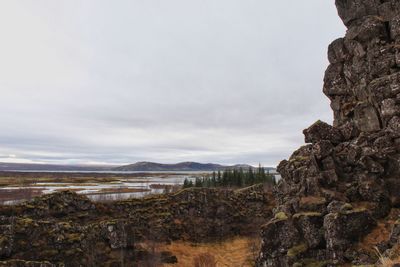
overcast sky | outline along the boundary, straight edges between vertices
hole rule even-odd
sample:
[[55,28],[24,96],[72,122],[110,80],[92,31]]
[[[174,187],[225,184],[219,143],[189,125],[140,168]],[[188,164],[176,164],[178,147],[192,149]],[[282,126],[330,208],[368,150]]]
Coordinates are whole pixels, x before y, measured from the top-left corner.
[[130,163],[138,161],[154,161],[168,163],[183,161],[262,164],[272,166],[290,155],[293,150],[303,144],[302,130],[318,119],[332,123],[332,115],[327,98],[322,93],[323,74],[327,66],[327,47],[330,42],[344,34],[345,29],[338,17],[333,1],[309,0],[305,1],[239,0],[84,0],[3,0],[0,6],[0,161],[15,162],[78,163]]

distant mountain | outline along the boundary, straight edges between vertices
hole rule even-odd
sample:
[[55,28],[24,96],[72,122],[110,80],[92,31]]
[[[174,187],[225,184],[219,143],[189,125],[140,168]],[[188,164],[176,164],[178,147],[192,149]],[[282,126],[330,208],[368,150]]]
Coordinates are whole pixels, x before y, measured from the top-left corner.
[[75,172],[84,171],[109,171],[117,166],[101,165],[64,165],[42,164],[20,163],[0,163],[0,171],[77,171]]
[[[164,164],[152,162],[138,162],[133,164],[121,166],[113,165],[114,166],[106,165],[64,165],[42,164],[20,163],[0,163],[0,171],[27,171],[25,172],[33,171],[49,171],[60,172],[64,171],[71,172],[90,172],[125,171],[147,172],[156,171],[177,171],[181,172],[188,171],[215,171],[227,169],[235,169],[244,168],[242,169],[254,168],[253,166],[245,164],[229,165],[231,166],[225,165],[209,163],[204,164],[196,162],[184,162],[173,164]],[[276,172],[275,168],[265,167],[265,170],[271,172]]]
[[219,170],[225,168],[222,165],[209,163],[205,164],[194,162],[184,162],[173,164],[165,164],[150,162],[139,162],[132,164],[115,168],[112,170],[119,171],[208,171]]
[[246,164],[235,164],[237,165],[225,166],[224,165],[224,169],[228,168],[233,169],[237,169],[241,168],[243,169],[254,168],[256,167]]
[[[244,164],[240,164],[228,166],[219,164],[208,163],[188,162],[184,162],[173,164],[164,164],[152,162],[139,162],[132,164],[114,168],[113,171],[215,171],[227,169],[236,169],[240,168],[247,169],[254,166]],[[272,170],[275,168],[266,168],[266,170]]]

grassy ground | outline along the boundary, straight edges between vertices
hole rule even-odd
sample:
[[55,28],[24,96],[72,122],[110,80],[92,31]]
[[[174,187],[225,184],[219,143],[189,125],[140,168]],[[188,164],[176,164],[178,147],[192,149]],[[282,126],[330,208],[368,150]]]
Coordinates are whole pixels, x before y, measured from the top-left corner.
[[165,264],[164,266],[186,267],[191,266],[224,267],[249,267],[254,266],[254,263],[259,251],[260,240],[259,238],[241,237],[236,238],[219,243],[213,243],[195,244],[187,242],[174,242],[169,245],[164,245],[159,247],[160,251],[164,250],[172,252],[178,259],[178,263],[173,265]]
[[83,183],[108,183],[117,182],[123,180],[127,180],[140,178],[153,177],[157,177],[161,179],[170,177],[172,175],[183,175],[183,173],[173,174],[175,173],[120,173],[116,174],[112,173],[70,173],[32,172],[0,172],[0,186],[16,186],[27,185],[38,182],[45,183],[50,183],[54,182],[61,183],[74,183],[78,184]]
[[[149,182],[142,178],[155,177],[161,179],[166,178],[174,174],[155,173],[112,174],[108,173],[55,173],[25,172],[0,172],[0,202],[25,199],[25,200],[42,195],[44,190],[48,187],[55,186],[60,187],[65,186],[65,189],[72,191],[79,191],[83,189],[76,189],[68,188],[68,186],[89,186],[118,184],[122,181],[133,182]],[[120,186],[122,187],[105,188],[99,189],[98,192],[89,193],[88,195],[116,194],[129,193],[150,192],[151,190],[143,188],[129,188]],[[151,184],[152,189],[165,189],[169,192],[176,190],[173,185]],[[8,187],[20,187],[20,189],[8,189]],[[58,189],[56,190],[60,191],[63,189]]]

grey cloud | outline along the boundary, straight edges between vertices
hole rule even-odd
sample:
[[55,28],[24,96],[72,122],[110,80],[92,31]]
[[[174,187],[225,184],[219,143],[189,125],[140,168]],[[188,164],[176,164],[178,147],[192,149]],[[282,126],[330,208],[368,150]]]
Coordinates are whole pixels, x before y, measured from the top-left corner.
[[3,34],[0,44],[0,124],[0,155],[16,154],[17,158],[45,162],[87,162],[92,161],[122,163],[144,160],[171,162],[183,160],[229,163],[261,163],[274,165],[304,141],[300,131],[319,118],[329,122],[332,118],[328,100],[322,93],[322,76],[327,65],[326,48],[330,41],[343,34],[344,28],[337,16],[333,2],[319,0],[299,1],[180,0],[116,1],[70,1],[33,0],[29,1],[7,1],[0,3],[0,30]]

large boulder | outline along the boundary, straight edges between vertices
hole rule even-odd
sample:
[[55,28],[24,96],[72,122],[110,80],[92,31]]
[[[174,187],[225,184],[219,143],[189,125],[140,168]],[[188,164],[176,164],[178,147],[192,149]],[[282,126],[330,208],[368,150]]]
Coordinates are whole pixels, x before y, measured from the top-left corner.
[[317,121],[307,129],[306,128],[303,132],[305,136],[305,142],[308,143],[316,143],[320,141],[324,141],[324,140],[332,142],[333,144],[337,144],[341,142],[343,139],[342,135],[339,129],[333,127],[324,122],[320,121]]
[[339,16],[341,17],[345,25],[348,26],[360,19],[368,15],[377,15],[379,12],[379,7],[382,1],[376,0],[336,0],[336,4],[338,11]]
[[287,253],[289,249],[297,246],[301,241],[301,234],[297,229],[293,221],[283,212],[278,212],[272,220],[262,227],[261,234],[263,240],[261,246],[260,260],[264,261],[265,266],[274,266],[285,265],[289,264],[289,261]]
[[352,243],[356,243],[376,225],[375,221],[366,209],[351,210],[346,210],[335,213],[331,213],[325,216],[324,221],[325,236],[327,247],[331,254],[333,259],[337,259],[342,260],[343,254],[342,254]]

